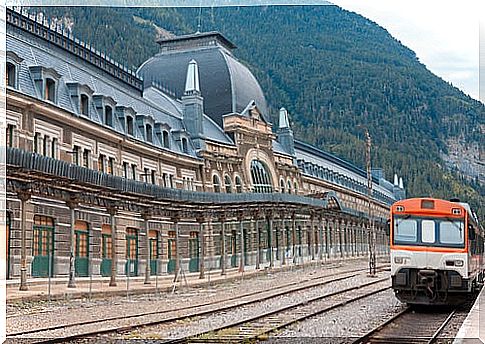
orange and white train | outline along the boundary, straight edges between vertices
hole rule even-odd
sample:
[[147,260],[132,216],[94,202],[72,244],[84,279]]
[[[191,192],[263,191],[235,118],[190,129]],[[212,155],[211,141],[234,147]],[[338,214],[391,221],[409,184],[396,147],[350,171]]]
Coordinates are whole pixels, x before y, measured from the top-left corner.
[[454,200],[448,201],[431,198],[414,198],[399,201],[393,204],[391,208],[390,228],[391,268],[392,286],[396,296],[400,301],[410,304],[429,304],[440,305],[455,304],[463,302],[483,285],[485,277],[484,236],[484,231],[468,204]]

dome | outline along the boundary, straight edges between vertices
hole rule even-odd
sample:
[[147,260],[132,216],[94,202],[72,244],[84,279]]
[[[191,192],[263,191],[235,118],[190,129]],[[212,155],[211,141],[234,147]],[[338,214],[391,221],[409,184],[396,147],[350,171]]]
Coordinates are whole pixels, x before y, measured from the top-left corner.
[[138,73],[143,76],[145,88],[150,86],[154,81],[161,84],[174,92],[177,98],[181,98],[184,92],[187,68],[191,60],[196,60],[199,70],[200,88],[204,101],[204,112],[222,127],[222,115],[234,112],[241,113],[253,99],[256,103],[258,108],[267,119],[267,104],[260,85],[250,70],[235,58],[231,51],[236,47],[219,33],[215,32],[209,32],[166,39],[159,41],[161,51],[140,66]]

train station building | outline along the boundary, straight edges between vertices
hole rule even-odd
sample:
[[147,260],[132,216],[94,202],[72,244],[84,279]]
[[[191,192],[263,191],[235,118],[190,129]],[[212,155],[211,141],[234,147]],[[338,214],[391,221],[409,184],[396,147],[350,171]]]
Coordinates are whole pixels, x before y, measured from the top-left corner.
[[[282,103],[277,123],[270,123],[269,108],[262,89],[253,74],[234,54],[235,45],[218,32],[199,33],[159,41],[160,51],[134,71],[74,37],[64,28],[21,10],[7,8],[6,76],[7,92],[7,187],[8,279],[21,279],[20,288],[28,289],[27,280],[36,277],[69,277],[69,284],[74,288],[77,276],[109,276],[114,286],[117,276],[144,276],[147,284],[153,274],[169,274],[181,270],[203,273],[208,269],[224,271],[229,268],[273,266],[276,261],[290,265],[298,260],[367,255],[370,237],[367,173],[363,169],[294,137],[288,113]],[[390,204],[405,197],[403,182],[396,175],[390,183],[379,169],[372,172],[371,219],[376,232],[378,253],[388,252],[386,225]]]

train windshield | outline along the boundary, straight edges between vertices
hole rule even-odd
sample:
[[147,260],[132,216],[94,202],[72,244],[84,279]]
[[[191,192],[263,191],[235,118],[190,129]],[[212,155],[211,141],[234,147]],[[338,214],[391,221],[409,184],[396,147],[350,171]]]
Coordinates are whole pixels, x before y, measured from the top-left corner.
[[463,220],[440,218],[427,218],[413,217],[409,216],[398,216],[394,217],[393,243],[397,245],[437,246],[444,247],[463,248],[465,244],[465,237],[464,224]]

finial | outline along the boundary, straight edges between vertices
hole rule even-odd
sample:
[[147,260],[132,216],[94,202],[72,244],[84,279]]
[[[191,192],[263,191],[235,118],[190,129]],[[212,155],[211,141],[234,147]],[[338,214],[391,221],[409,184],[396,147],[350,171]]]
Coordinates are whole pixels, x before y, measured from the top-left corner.
[[394,186],[398,186],[399,184],[398,178],[397,174],[394,174]]
[[403,183],[403,179],[401,176],[399,179],[399,188],[404,189]]

